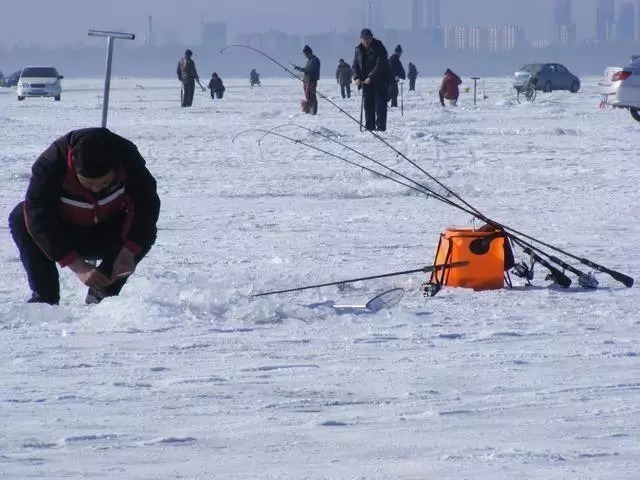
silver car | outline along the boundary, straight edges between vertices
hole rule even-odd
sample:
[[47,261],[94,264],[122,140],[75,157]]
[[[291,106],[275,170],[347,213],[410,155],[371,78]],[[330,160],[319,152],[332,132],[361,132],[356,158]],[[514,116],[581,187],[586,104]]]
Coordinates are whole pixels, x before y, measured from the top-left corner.
[[546,92],[550,92],[556,90],[567,90],[574,93],[578,92],[580,88],[580,79],[569,71],[564,65],[556,63],[533,63],[524,65],[515,73],[513,82],[516,89],[526,87],[525,83],[527,83],[536,90]]
[[599,83],[599,92],[602,96],[601,107],[608,105],[618,108],[628,108],[634,120],[640,122],[640,55],[635,55],[631,57],[629,65],[622,67],[607,67]]

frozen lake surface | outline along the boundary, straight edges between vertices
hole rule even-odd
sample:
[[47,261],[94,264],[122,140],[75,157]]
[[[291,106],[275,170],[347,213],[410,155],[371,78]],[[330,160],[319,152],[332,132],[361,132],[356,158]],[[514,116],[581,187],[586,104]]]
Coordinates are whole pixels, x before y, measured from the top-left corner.
[[[469,215],[329,156],[280,138],[240,132],[294,123],[319,130],[428,185],[434,183],[322,99],[316,118],[299,113],[302,86],[295,80],[263,80],[264,88],[249,89],[246,80],[226,80],[227,92],[220,102],[198,91],[192,109],[180,109],[178,82],[168,79],[113,78],[109,128],[135,142],[157,178],[162,205],[158,241],[120,296],[94,306],[84,306],[85,289],[67,269],[62,272],[62,303],[57,307],[24,304],[30,293],[5,220],[24,194],[33,161],[54,139],[72,129],[100,125],[101,79],[64,80],[62,102],[32,98],[19,103],[10,89],[0,93],[0,259],[0,479],[126,478],[131,479],[510,479],[637,479],[640,468],[640,342],[637,287],[628,289],[601,273],[599,290],[551,288],[539,266],[531,288],[514,277],[516,288],[485,292],[448,288],[425,300],[418,288],[425,275],[412,275],[253,299],[251,293],[417,268],[432,262],[439,235],[447,226],[471,226]],[[457,109],[439,108],[436,78],[419,78],[418,91],[404,94],[404,116],[392,109],[384,138],[487,215],[538,238],[632,276],[640,271],[638,208],[638,128],[626,111],[598,110],[597,78],[584,78],[582,92],[540,94],[534,103],[518,104],[507,79],[485,79],[486,101],[464,92]],[[316,304],[328,301],[359,303],[392,286],[406,289],[400,304],[372,315],[340,312]],[[361,163],[365,160],[299,128],[283,126],[276,130]],[[360,97],[341,100],[335,80],[322,78],[318,88],[355,117],[359,117]]]

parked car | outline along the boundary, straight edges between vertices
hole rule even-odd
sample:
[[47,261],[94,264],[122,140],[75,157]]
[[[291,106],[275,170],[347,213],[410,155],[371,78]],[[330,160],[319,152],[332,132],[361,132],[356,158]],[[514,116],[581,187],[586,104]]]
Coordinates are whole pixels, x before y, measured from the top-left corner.
[[17,86],[17,95],[18,101],[22,101],[27,97],[53,97],[58,102],[61,97],[61,80],[63,78],[54,67],[46,66],[29,66],[22,69]]
[[523,66],[513,74],[513,86],[517,89],[523,89],[528,85],[539,91],[548,92],[556,90],[567,90],[574,93],[578,92],[581,86],[580,79],[569,71],[564,65],[556,63],[531,63]]
[[622,67],[607,67],[599,83],[599,92],[602,96],[601,106],[610,105],[616,108],[624,108],[629,109],[631,115],[634,120],[640,122],[640,55],[635,55],[631,57],[629,65]]
[[20,75],[21,71],[17,71],[12,73],[4,78],[4,82],[2,86],[7,87],[9,87],[16,86],[18,82]]

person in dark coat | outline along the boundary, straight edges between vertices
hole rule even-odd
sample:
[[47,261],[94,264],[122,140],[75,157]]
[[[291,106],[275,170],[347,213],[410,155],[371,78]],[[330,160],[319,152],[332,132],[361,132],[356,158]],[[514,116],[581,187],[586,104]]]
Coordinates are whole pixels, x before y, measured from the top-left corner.
[[253,88],[253,86],[258,85],[256,86],[261,86],[260,78],[260,74],[255,70],[257,69],[252,69],[250,73],[250,87]]
[[447,68],[439,91],[439,97],[441,106],[446,106],[444,101],[446,98],[451,106],[456,106],[459,95],[459,86],[462,82],[459,76]]
[[351,87],[353,72],[351,67],[341,58],[338,65],[336,72],[336,78],[337,82],[340,86],[340,89],[342,98],[350,98],[351,94]]
[[353,64],[354,80],[357,87],[362,88],[363,102],[365,117],[365,129],[370,130],[386,131],[388,91],[391,80],[391,73],[389,65],[387,50],[380,40],[374,38],[370,29],[364,28],[361,32],[360,43],[355,49],[355,54]]
[[180,82],[182,82],[181,101],[181,107],[188,107],[192,106],[196,81],[203,91],[206,90],[200,82],[195,63],[192,58],[193,53],[190,49],[186,49],[184,57],[179,60],[176,73]]
[[[118,295],[130,275],[155,242],[160,205],[155,179],[145,166],[145,161],[133,143],[105,128],[88,128],[70,132],[56,140],[41,154],[32,167],[32,173],[25,199],[14,208],[9,217],[9,228],[20,255],[32,293],[29,303],[59,304],[60,295],[59,276],[56,263],[73,271],[81,282],[89,287],[86,303],[97,303],[105,297]],[[97,267],[88,261],[99,260]]]
[[391,107],[397,107],[398,105],[397,100],[399,92],[398,85],[401,78],[403,81],[406,77],[405,70],[401,62],[400,58],[402,54],[402,46],[398,44],[393,53],[389,58],[389,63],[392,77],[392,81],[389,87],[389,99],[391,102]]
[[317,114],[318,104],[316,91],[317,89],[317,83],[320,77],[320,61],[318,57],[314,55],[312,49],[306,44],[303,49],[303,53],[307,60],[305,67],[294,66],[295,69],[304,73],[303,80],[303,86],[305,98],[301,103],[302,111],[313,115]]
[[416,79],[418,75],[418,72],[416,67],[413,63],[409,62],[408,67],[407,77],[409,80],[409,91],[415,91],[415,87]]
[[210,90],[211,97],[212,99],[217,98],[222,100],[224,92],[226,90],[221,79],[216,72],[213,72],[210,80],[208,86]]

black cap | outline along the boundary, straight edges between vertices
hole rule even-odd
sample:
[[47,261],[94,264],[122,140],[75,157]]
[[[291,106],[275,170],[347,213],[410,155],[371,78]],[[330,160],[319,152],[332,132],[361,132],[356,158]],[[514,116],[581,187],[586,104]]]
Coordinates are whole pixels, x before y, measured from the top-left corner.
[[394,51],[394,52],[399,54],[402,53],[402,49],[401,45],[397,45]]
[[87,178],[98,178],[103,176],[115,169],[121,164],[117,153],[111,140],[111,135],[109,131],[105,129],[98,129],[82,134],[72,149],[73,166],[77,174]]
[[311,47],[308,46],[310,45],[305,45],[303,48],[303,53],[312,53],[312,51]]
[[360,38],[367,37],[373,37],[373,35],[372,31],[368,28],[364,28],[361,30],[360,37]]
[[192,56],[193,54],[193,53],[190,49],[186,49],[185,52],[185,56]]

